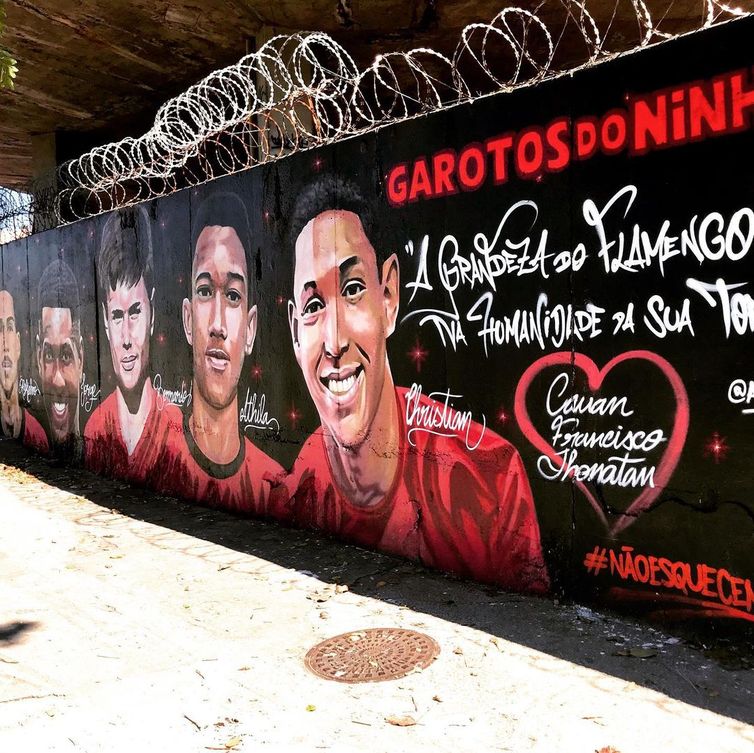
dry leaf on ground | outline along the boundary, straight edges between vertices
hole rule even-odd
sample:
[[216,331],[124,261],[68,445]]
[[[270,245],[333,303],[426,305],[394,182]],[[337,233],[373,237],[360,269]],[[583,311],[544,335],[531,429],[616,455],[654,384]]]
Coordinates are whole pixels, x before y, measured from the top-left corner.
[[389,716],[385,718],[388,723],[395,726],[407,727],[416,725],[416,720],[412,717],[407,715],[405,716]]

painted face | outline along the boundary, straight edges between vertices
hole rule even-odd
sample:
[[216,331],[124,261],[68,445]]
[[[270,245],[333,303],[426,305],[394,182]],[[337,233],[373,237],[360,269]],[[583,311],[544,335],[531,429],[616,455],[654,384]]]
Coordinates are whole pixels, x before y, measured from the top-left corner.
[[75,332],[70,309],[45,307],[42,311],[37,351],[38,364],[42,382],[42,391],[49,420],[52,439],[57,443],[64,443],[76,432],[77,408],[83,368],[81,353],[81,343],[79,335]]
[[17,331],[13,299],[8,291],[0,291],[0,384],[6,396],[10,396],[18,380],[18,364],[20,356],[20,335]]
[[152,303],[142,277],[135,285],[128,287],[124,284],[118,284],[114,290],[108,289],[105,307],[105,326],[108,339],[114,372],[121,390],[128,393],[142,386],[148,371],[150,339],[152,327]]
[[202,231],[197,240],[192,269],[192,301],[184,300],[184,326],[187,338],[193,349],[193,365],[194,381],[203,400],[212,407],[219,410],[230,405],[237,395],[237,387],[245,355],[251,354],[256,330],[256,306],[248,307],[247,269],[244,248],[233,227],[209,226]]
[[363,229],[359,216],[349,211],[331,210],[322,213],[308,223],[297,239],[294,287],[294,299],[289,306],[289,317],[296,356],[322,423],[343,447],[356,449],[368,437],[380,400],[387,373],[386,340],[393,330],[397,311],[397,264],[394,274],[388,272],[394,257],[385,262],[380,280],[375,252]]

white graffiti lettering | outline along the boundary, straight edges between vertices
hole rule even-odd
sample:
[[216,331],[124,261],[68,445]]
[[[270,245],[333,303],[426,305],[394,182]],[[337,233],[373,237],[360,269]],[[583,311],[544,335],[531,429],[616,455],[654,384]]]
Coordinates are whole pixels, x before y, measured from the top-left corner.
[[621,456],[610,456],[607,462],[600,462],[592,464],[577,464],[577,458],[578,454],[577,450],[566,450],[561,455],[561,462],[556,464],[548,456],[540,456],[537,463],[538,470],[542,477],[548,480],[566,480],[572,477],[578,481],[585,482],[589,481],[602,485],[625,487],[654,487],[655,466],[638,468],[633,466],[646,462],[644,458],[638,458],[632,459],[628,454]]
[[160,374],[155,374],[152,381],[154,389],[157,394],[157,407],[161,412],[167,404],[173,404],[184,407],[191,406],[192,396],[191,390],[186,388],[185,382],[182,382],[180,389],[174,390],[163,388],[162,383],[162,378]]
[[546,408],[550,417],[570,415],[613,415],[618,412],[625,417],[633,416],[633,410],[628,410],[626,397],[605,399],[592,396],[586,397],[574,395],[565,399],[559,405],[555,398],[561,398],[566,394],[570,380],[567,373],[563,372],[554,378],[548,390],[546,401]]
[[259,396],[247,389],[246,396],[244,404],[239,413],[239,421],[244,428],[271,429],[276,432],[280,430],[279,421],[275,417],[270,418],[266,406],[266,397],[263,393]]
[[[754,401],[754,379],[748,381],[743,379],[737,378],[730,383],[728,390],[728,399],[731,404],[738,405],[751,405]],[[754,408],[746,408],[741,409],[742,414],[754,414]]]
[[559,348],[572,337],[582,341],[596,337],[602,332],[601,319],[606,310],[588,302],[584,308],[575,308],[572,304],[548,306],[548,297],[545,293],[540,294],[534,310],[517,309],[512,314],[497,318],[492,315],[493,294],[489,292],[483,294],[467,313],[467,321],[483,323],[476,334],[482,339],[486,356],[490,345],[501,345],[512,342],[518,347],[522,344],[536,344],[543,350],[549,345]]
[[688,287],[701,295],[711,308],[716,308],[719,302],[726,338],[730,337],[731,329],[740,335],[754,332],[754,299],[750,294],[736,293],[730,296],[730,292],[747,285],[747,283],[740,283],[728,284],[722,279],[718,279],[712,284],[692,279],[687,279],[686,283]]
[[41,393],[40,389],[37,383],[34,379],[21,377],[19,381],[19,393],[22,400],[28,403],[30,399],[40,395]]
[[471,411],[459,411],[454,409],[451,400],[462,398],[462,395],[454,394],[447,390],[443,392],[433,392],[428,395],[429,400],[422,400],[422,386],[414,383],[409,390],[406,400],[406,422],[408,427],[407,438],[410,444],[416,446],[412,435],[416,432],[425,432],[433,435],[447,437],[457,436],[464,439],[467,449],[473,451],[480,445],[486,429],[486,418],[482,416],[481,430],[476,440],[471,436],[473,427],[478,426],[473,420]]
[[80,388],[80,404],[87,413],[91,412],[95,403],[99,400],[100,392],[100,388],[95,384],[88,384],[86,381],[86,375],[83,373]]
[[[662,429],[643,430],[627,429],[621,424],[604,431],[581,430],[581,417],[614,416],[629,418],[634,414],[626,396],[603,397],[576,395],[567,396],[570,379],[566,372],[561,372],[551,382],[547,392],[545,407],[551,419],[551,446],[557,457],[542,455],[537,460],[538,472],[547,480],[565,480],[572,478],[578,481],[623,487],[654,487],[655,466],[647,464],[647,455],[668,439]],[[607,462],[579,463],[579,452],[583,449],[603,449],[624,454],[609,456]],[[643,453],[633,458],[633,453]]]
[[650,267],[656,261],[664,277],[666,263],[674,257],[691,255],[701,264],[707,261],[718,261],[725,258],[731,261],[738,261],[747,255],[754,242],[754,210],[745,206],[734,212],[727,221],[719,212],[712,212],[699,220],[699,215],[694,215],[687,226],[673,235],[668,235],[672,224],[666,219],[654,238],[636,222],[628,232],[619,230],[615,239],[608,241],[608,232],[605,226],[605,219],[614,210],[619,213],[619,220],[625,220],[638,195],[637,186],[627,185],[618,191],[600,210],[591,198],[584,201],[582,211],[586,223],[595,229],[600,245],[597,255],[603,262],[605,272],[614,274],[620,271],[635,272]]
[[694,331],[691,320],[689,299],[684,299],[681,310],[671,309],[664,301],[661,295],[652,295],[647,303],[647,315],[643,317],[644,323],[651,332],[659,338],[665,338],[669,332],[679,332],[686,329],[694,336]]
[[[579,271],[592,256],[609,275],[658,267],[663,277],[671,260],[688,258],[700,265],[723,261],[737,262],[746,257],[754,243],[754,209],[743,207],[726,216],[714,211],[704,216],[694,215],[686,226],[675,229],[667,219],[651,232],[627,220],[637,204],[638,190],[634,185],[623,186],[601,206],[589,198],[582,205],[583,221],[596,233],[597,249],[591,249],[592,243],[579,242],[571,251],[551,248],[548,228],[534,229],[541,216],[537,204],[529,199],[516,202],[507,209],[491,235],[476,231],[466,249],[454,234],[444,235],[437,246],[435,262],[430,262],[430,235],[424,235],[416,248],[411,240],[405,244],[406,253],[416,261],[416,275],[405,284],[411,306],[420,292],[441,292],[427,308],[418,306],[404,315],[402,323],[415,318],[421,326],[432,325],[444,346],[457,350],[460,344],[469,346],[469,334],[481,338],[485,355],[489,357],[491,347],[536,345],[541,349],[561,347],[570,340],[586,341],[596,338],[606,331],[635,333],[634,307],[644,308],[640,323],[657,338],[683,334],[695,336],[690,298],[685,298],[678,304],[667,303],[661,294],[650,295],[645,304],[629,301],[625,310],[610,312],[596,302],[551,304],[546,294],[540,291],[536,304],[515,308],[504,297],[500,279],[532,275],[545,281],[555,274]],[[703,296],[708,304],[721,310],[727,334],[754,332],[754,299],[748,294],[733,291],[746,283],[727,285],[719,279],[714,285],[689,279],[686,285]],[[481,291],[472,304],[461,303],[461,291]],[[606,328],[603,321],[612,319],[612,327]],[[470,323],[477,331],[469,332]]]

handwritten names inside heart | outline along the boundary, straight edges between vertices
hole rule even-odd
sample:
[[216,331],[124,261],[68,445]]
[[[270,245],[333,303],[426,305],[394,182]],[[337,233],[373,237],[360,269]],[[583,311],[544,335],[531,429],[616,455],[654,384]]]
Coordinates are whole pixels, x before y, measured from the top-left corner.
[[[648,350],[633,350],[617,355],[600,368],[585,354],[562,351],[545,355],[530,366],[523,374],[516,389],[514,408],[517,421],[524,434],[547,461],[540,458],[539,463],[553,472],[557,469],[557,478],[571,481],[582,492],[609,533],[615,536],[638,519],[654,503],[669,481],[682,453],[688,430],[690,410],[687,392],[679,375],[666,359]],[[582,479],[594,473],[587,463],[584,471],[576,461],[580,455],[575,456],[570,470],[564,467],[572,458],[571,452],[582,450],[581,442],[615,442],[633,460],[648,452],[654,442],[661,443],[657,429],[643,432],[642,438],[634,426],[630,438],[621,428],[622,436],[607,433],[616,432],[622,421],[633,423],[628,412],[634,410],[621,395],[605,398],[598,394],[607,375],[616,367],[631,362],[649,364],[658,369],[666,378],[673,393],[675,405],[671,431],[666,441],[664,432],[662,457],[653,469],[645,467],[645,474],[651,470],[650,482],[640,487],[635,498],[622,513],[611,521],[602,503]],[[565,438],[566,430],[560,425],[562,437],[554,437],[559,443],[563,456],[557,453],[551,442],[544,438],[533,424],[527,406],[527,391],[539,373],[552,367],[560,368],[558,374],[583,372],[592,397],[564,397],[567,383],[562,376],[556,376],[555,386],[550,382],[553,412],[550,429],[556,416],[579,419],[578,429],[582,426],[582,419],[592,413],[613,418],[616,424],[593,437],[591,432],[578,432],[585,437]],[[626,464],[623,480],[638,481],[639,464]],[[617,481],[619,468],[615,470],[597,469],[597,478],[603,470],[606,486],[613,472]],[[576,434],[576,429],[569,423],[567,433]],[[568,447],[562,448],[562,442],[569,443]],[[629,478],[628,470],[635,471]]]
[[[542,477],[551,481],[574,479],[578,481],[618,487],[655,487],[656,466],[650,459],[652,451],[669,439],[662,428],[643,430],[625,428],[621,421],[633,417],[634,411],[625,395],[602,396],[569,394],[570,376],[564,370],[555,375],[547,390],[545,407],[550,420],[550,444],[554,454],[541,454],[537,461],[537,468]],[[611,453],[605,462],[581,462],[581,450],[606,450]],[[584,429],[582,421],[591,417],[603,417],[610,422],[609,427],[596,431]]]

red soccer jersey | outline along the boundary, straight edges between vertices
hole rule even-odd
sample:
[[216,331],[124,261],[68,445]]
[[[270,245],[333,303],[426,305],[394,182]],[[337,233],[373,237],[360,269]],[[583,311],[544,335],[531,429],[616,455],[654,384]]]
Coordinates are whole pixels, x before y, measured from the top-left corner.
[[[332,475],[321,428],[304,443],[287,483],[289,501],[280,505],[275,515],[303,526],[322,529],[361,545],[418,560],[429,566],[518,590],[545,592],[550,587],[541,549],[539,528],[528,479],[519,454],[509,442],[490,431],[485,431],[477,448],[469,451],[462,438],[415,431],[412,436],[413,446],[407,441],[406,388],[396,388],[402,446],[399,452],[399,467],[391,490],[378,504],[365,508],[352,505],[338,489]],[[480,437],[484,428],[471,422],[469,436]],[[433,401],[422,395],[420,405],[432,407]]]
[[20,434],[24,445],[31,448],[40,453],[45,455],[49,455],[49,442],[47,436],[43,427],[27,409],[22,410],[22,426]]
[[170,435],[180,430],[182,418],[180,408],[168,403],[159,408],[156,398],[148,415],[138,442],[130,456],[123,438],[118,407],[117,391],[113,391],[95,410],[88,419],[84,431],[85,450],[84,455],[85,466],[94,473],[106,474],[141,484],[151,483],[151,477],[161,472],[156,467],[157,460]]
[[190,430],[187,413],[183,418],[183,432],[173,433],[159,460],[159,474],[155,480],[155,488],[162,493],[183,497],[210,506],[232,511],[261,515],[268,514],[270,492],[278,483],[284,472],[281,466],[259,449],[247,438],[242,436],[238,455],[228,464],[219,464],[210,460],[197,445]]

